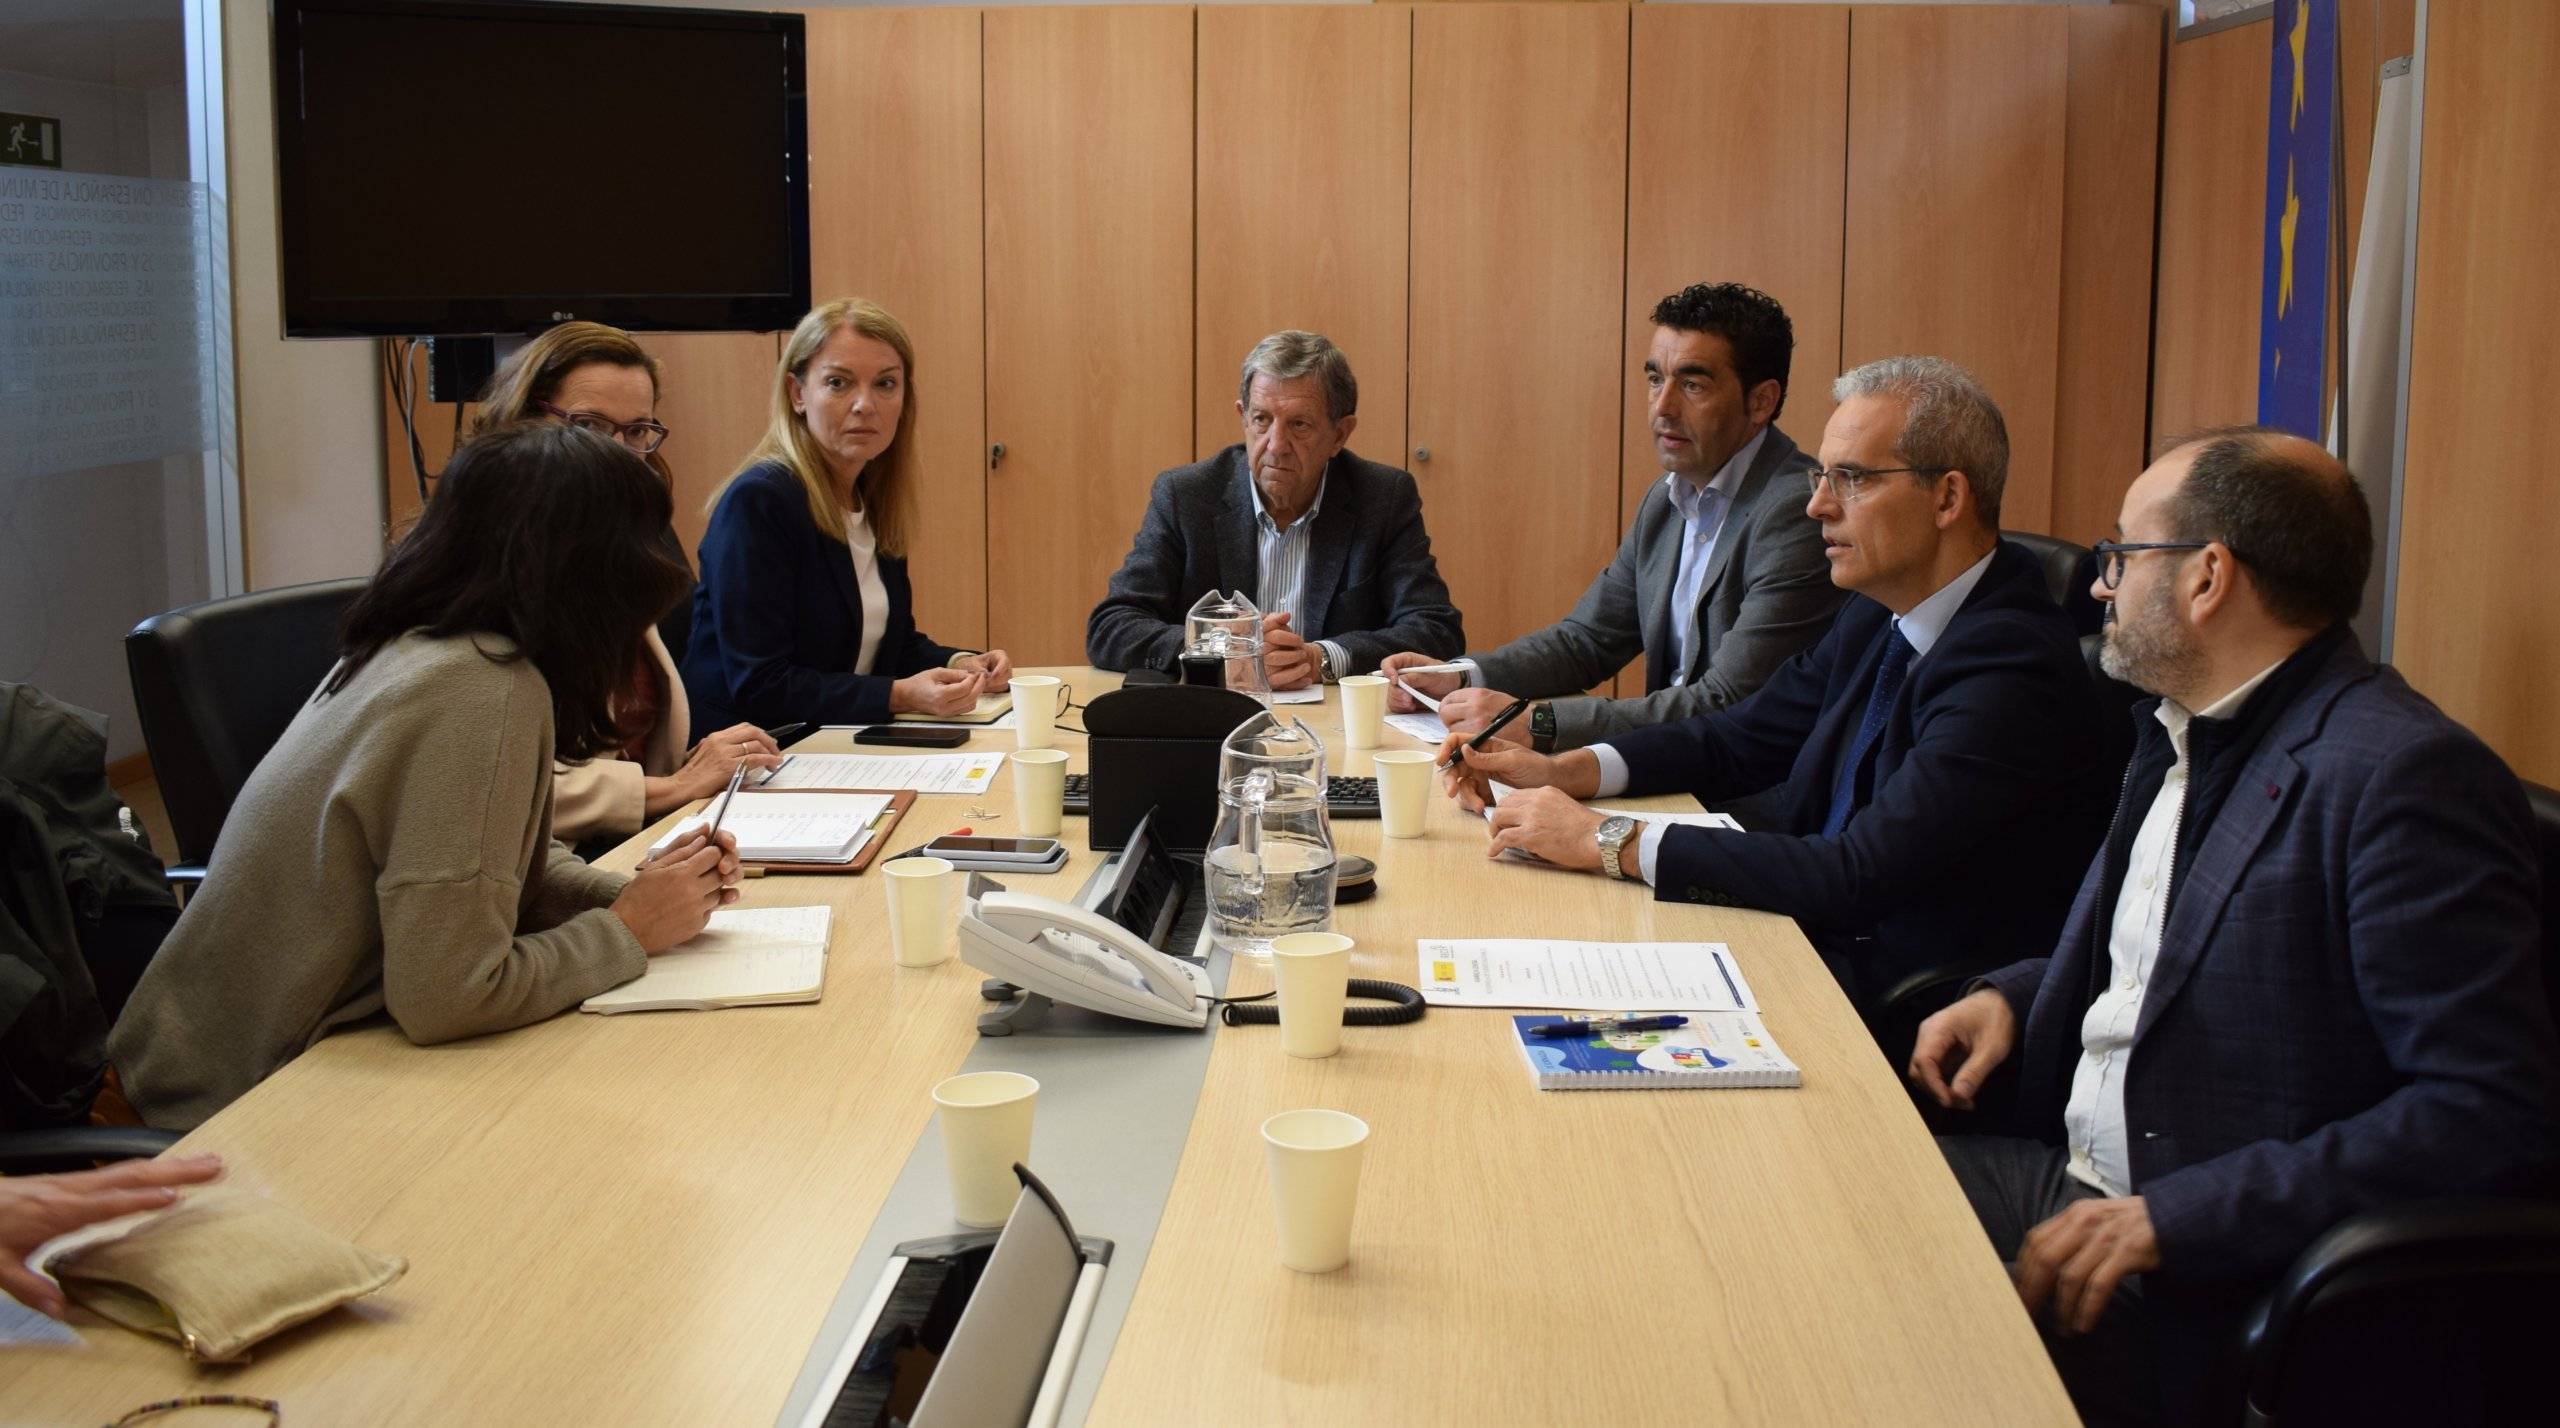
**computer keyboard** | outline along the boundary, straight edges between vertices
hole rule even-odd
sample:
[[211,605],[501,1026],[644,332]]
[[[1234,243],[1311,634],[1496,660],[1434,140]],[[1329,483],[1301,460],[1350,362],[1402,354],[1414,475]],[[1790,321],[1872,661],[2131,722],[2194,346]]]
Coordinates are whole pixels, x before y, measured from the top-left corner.
[[[1375,778],[1354,776],[1331,776],[1327,782],[1327,811],[1335,818],[1375,819],[1380,816],[1378,787]],[[1064,778],[1063,813],[1083,815],[1090,813],[1090,776],[1083,774],[1069,774]]]

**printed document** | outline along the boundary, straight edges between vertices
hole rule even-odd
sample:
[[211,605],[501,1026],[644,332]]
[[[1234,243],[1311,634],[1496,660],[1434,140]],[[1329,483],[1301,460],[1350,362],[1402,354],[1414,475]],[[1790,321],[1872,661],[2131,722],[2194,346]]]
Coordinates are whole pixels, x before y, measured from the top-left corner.
[[1438,1005],[1616,1012],[1685,1011],[1758,1011],[1757,1005],[1727,945],[1720,943],[1612,943],[1533,939],[1418,941],[1419,986],[1427,1003]]
[[[860,794],[742,792],[732,797],[720,829],[734,837],[742,861],[840,863],[852,861],[872,835],[875,826],[892,802],[884,795]],[[709,822],[717,802],[684,820],[650,847],[654,855]]]
[[762,789],[912,789],[920,793],[977,795],[985,793],[1006,756],[1000,751],[910,755],[806,754],[797,753]]
[[1387,726],[1436,747],[1446,739],[1449,731],[1436,713],[1385,714],[1382,721]]

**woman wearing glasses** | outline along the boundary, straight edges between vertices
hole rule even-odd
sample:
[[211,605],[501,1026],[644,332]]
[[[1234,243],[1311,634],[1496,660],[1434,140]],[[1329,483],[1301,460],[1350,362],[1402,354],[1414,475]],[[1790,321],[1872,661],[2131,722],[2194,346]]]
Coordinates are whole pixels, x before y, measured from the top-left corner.
[[894,317],[865,300],[838,300],[805,315],[787,341],[778,367],[766,434],[717,499],[700,550],[701,577],[683,669],[692,702],[707,716],[764,722],[881,723],[898,713],[957,714],[971,710],[980,692],[1004,689],[1012,668],[1004,651],[970,652],[939,645],[915,627],[907,563],[915,531],[914,359],[907,333]]
[[[572,844],[595,838],[630,836],[677,806],[721,792],[739,762],[765,768],[780,761],[774,741],[753,724],[735,724],[687,748],[691,719],[685,690],[669,652],[653,628],[642,653],[618,689],[613,706],[626,735],[622,742],[583,762],[562,762],[554,772],[554,835]],[[618,442],[638,454],[671,486],[672,476],[658,450],[670,433],[655,420],[659,365],[627,332],[602,324],[574,321],[551,328],[517,351],[490,379],[474,427],[475,433],[522,420],[554,420]],[[681,546],[669,532],[668,545],[681,562]]]

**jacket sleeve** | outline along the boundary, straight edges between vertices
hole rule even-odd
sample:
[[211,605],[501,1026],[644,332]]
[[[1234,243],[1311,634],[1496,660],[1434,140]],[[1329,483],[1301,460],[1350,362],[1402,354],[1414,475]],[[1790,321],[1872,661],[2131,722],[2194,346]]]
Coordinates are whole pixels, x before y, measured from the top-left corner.
[[1181,598],[1185,543],[1176,496],[1175,473],[1169,471],[1156,478],[1140,530],[1121,568],[1112,576],[1106,594],[1088,618],[1087,659],[1102,670],[1170,669],[1176,664],[1183,643],[1185,610]]
[[1466,648],[1462,620],[1435,565],[1418,491],[1410,477],[1397,472],[1378,579],[1388,583],[1388,625],[1378,630],[1329,632],[1325,637],[1342,647],[1349,666],[1335,674],[1372,673],[1389,655],[1412,650],[1440,659],[1453,658]]
[[1685,792],[1711,804],[1759,792],[1784,780],[1821,713],[1833,663],[1840,658],[1841,636],[1836,629],[1813,648],[1787,663],[1762,689],[1729,709],[1632,731],[1606,740],[1628,763],[1630,795]]
[[742,476],[719,502],[700,545],[701,583],[710,589],[709,605],[719,653],[719,674],[740,717],[765,726],[793,722],[870,724],[889,721],[891,676],[851,674],[855,651],[844,650],[841,670],[824,670],[796,662],[795,630],[802,593],[826,580],[825,572],[811,569],[794,553],[804,548],[812,526],[800,496]]
[[[1655,887],[1666,898],[1704,889],[1707,899],[1835,923],[1870,923],[1951,880],[1982,877],[1981,856],[2004,833],[2057,795],[2088,749],[2068,732],[2089,722],[2086,687],[2067,682],[2080,676],[2077,661],[2062,665],[2047,643],[2005,619],[1985,619],[1959,640],[1953,630],[1914,671],[1912,747],[1837,837],[1676,827],[1665,834]],[[1798,699],[1803,685],[1790,668],[1725,718],[1736,723],[1771,692]],[[1713,795],[1725,799],[1755,790],[1724,787]]]
[[[1564,620],[1515,639],[1492,651],[1473,655],[1485,686],[1517,697],[1542,698],[1577,694],[1609,678],[1643,652],[1639,588],[1642,531],[1648,526],[1653,501],[1668,499],[1654,494],[1630,525],[1609,565],[1599,573]],[[1559,734],[1563,734],[1564,707],[1559,706]]]
[[2378,763],[2354,809],[2340,869],[2348,940],[2343,951],[2375,1039],[2402,1085],[2373,1106],[2292,1141],[2262,1140],[2140,1183],[2166,1273],[2191,1283],[2272,1276],[2318,1234],[2352,1212],[2449,1194],[2529,1194],[2547,1189],[2560,1154],[2554,1143],[2560,1076],[2539,968],[2538,874],[2521,794],[2498,758],[2466,737],[2447,734],[2398,749]]
[[571,843],[606,834],[630,836],[646,824],[645,770],[638,763],[605,754],[589,761],[556,763],[552,781],[554,836]]

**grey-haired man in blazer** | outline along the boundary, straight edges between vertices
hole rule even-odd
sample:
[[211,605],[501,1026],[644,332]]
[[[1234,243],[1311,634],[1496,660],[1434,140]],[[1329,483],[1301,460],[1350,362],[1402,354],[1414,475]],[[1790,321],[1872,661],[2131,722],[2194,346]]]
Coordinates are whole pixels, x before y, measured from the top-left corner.
[[[1792,355],[1792,325],[1778,302],[1745,285],[1701,283],[1665,298],[1651,312],[1656,328],[1645,364],[1648,422],[1667,477],[1648,494],[1613,558],[1562,622],[1463,660],[1460,673],[1404,674],[1436,660],[1424,651],[1386,658],[1380,671],[1442,700],[1441,716],[1455,732],[1476,731],[1516,696],[1539,700],[1522,728],[1541,752],[1577,748],[1629,730],[1715,711],[1755,691],[1783,662],[1821,638],[1846,595],[1831,580],[1819,525],[1805,515],[1804,473],[1815,463],[1773,424],[1783,405]],[[1645,662],[1645,694],[1635,698],[1570,697],[1605,681],[1641,653]],[[1401,686],[1390,690],[1391,707],[1404,713],[1420,707]]]

